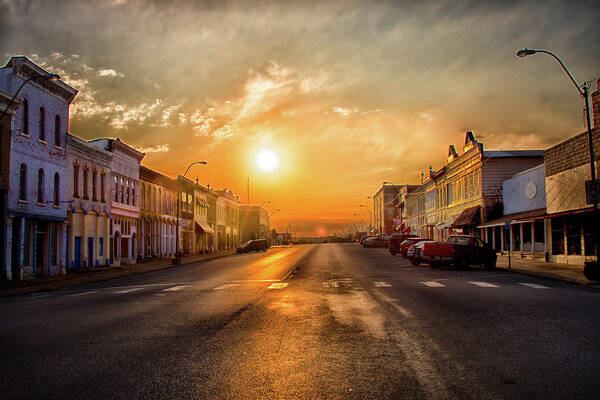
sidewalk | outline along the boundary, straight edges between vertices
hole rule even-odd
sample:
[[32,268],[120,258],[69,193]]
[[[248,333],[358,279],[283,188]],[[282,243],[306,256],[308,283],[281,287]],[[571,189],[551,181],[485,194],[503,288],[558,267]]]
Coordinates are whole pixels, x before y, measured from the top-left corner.
[[[553,263],[540,261],[520,259],[521,258],[511,257],[511,272],[557,280],[578,284],[593,288],[600,288],[600,282],[596,281],[591,281],[586,278],[583,273],[584,265],[576,265]],[[508,270],[508,255],[499,255],[497,261],[497,268],[500,269]]]
[[[117,267],[97,268],[89,268],[78,271],[70,271],[65,275],[51,276],[38,279],[21,281],[0,282],[0,297],[5,297],[44,291],[51,291],[66,287],[88,283],[98,282],[123,277],[135,275],[153,271],[176,267],[172,264],[171,259],[159,259],[138,264],[126,265]],[[181,261],[181,266],[203,261],[211,260],[235,254],[235,249],[230,249],[209,254],[183,257]]]

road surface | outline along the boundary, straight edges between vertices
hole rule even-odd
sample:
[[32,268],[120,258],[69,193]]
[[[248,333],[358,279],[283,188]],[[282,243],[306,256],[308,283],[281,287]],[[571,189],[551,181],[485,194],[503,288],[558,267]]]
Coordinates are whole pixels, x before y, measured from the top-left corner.
[[574,285],[499,271],[414,267],[399,256],[393,257],[383,249],[365,249],[353,244],[323,244],[269,249],[266,253],[238,255],[176,268],[51,292],[0,299],[0,391],[6,399],[34,398],[139,399],[280,399],[541,398],[600,398],[600,292]]

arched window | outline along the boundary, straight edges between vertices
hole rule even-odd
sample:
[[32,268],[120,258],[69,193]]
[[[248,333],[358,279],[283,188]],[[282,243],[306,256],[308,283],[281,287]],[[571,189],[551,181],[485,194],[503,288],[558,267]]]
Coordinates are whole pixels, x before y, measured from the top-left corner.
[[153,198],[152,209],[155,213],[157,211],[156,204],[156,188],[153,188]]
[[61,135],[60,130],[61,132],[60,120],[60,116],[57,114],[55,117],[55,130],[54,134],[55,138],[55,146],[60,147],[61,145]]
[[73,170],[73,196],[75,197],[79,197],[79,165],[74,165]]
[[40,203],[44,203],[44,193],[45,189],[44,174],[44,170],[39,168],[38,175],[37,202]]
[[160,212],[161,210],[161,200],[162,196],[161,189],[159,189],[158,194],[158,201],[157,199],[158,207],[157,212]]
[[142,209],[146,208],[145,207],[145,185],[142,184],[141,189],[141,204],[140,204]]
[[147,210],[151,210],[151,188],[152,187],[148,186],[147,191],[147,201],[146,208]]
[[89,185],[88,178],[89,168],[85,167],[84,166],[83,173],[83,181],[82,179],[83,185],[83,198],[87,200],[88,198],[89,200]]
[[59,204],[59,195],[60,195],[59,191],[60,187],[60,178],[58,173],[55,173],[54,178],[54,190],[53,195],[54,205],[58,206]]
[[45,141],[46,140],[45,135],[45,111],[44,107],[40,107],[39,114],[39,139],[43,141]]
[[19,199],[22,200],[27,200],[27,167],[25,164],[21,164],[20,169],[20,174],[19,195]]
[[23,126],[22,130],[24,134],[29,134],[29,112],[28,101],[24,98],[22,105],[23,112],[22,117],[22,122]]

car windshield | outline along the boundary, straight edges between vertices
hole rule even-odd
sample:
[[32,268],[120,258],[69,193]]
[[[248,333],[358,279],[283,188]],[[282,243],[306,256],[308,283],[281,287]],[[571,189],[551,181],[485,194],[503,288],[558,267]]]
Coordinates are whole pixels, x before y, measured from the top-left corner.
[[453,236],[448,239],[448,242],[451,243],[462,245],[469,245],[470,243],[470,239],[469,237],[459,236]]

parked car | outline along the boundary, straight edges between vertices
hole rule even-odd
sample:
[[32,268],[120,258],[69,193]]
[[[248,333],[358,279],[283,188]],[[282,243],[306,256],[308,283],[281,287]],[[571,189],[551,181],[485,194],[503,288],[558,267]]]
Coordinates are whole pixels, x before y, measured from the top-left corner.
[[413,245],[420,242],[425,241],[431,240],[426,238],[410,237],[405,240],[401,243],[399,251],[404,258],[407,258],[408,249]]
[[440,265],[454,265],[460,268],[466,268],[470,265],[484,265],[487,269],[492,269],[496,267],[497,256],[495,250],[485,244],[481,239],[468,235],[451,235],[447,242],[425,242],[421,254],[421,258],[423,262],[428,263],[434,268]]
[[423,261],[421,257],[422,252],[424,243],[433,242],[427,238],[426,240],[416,243],[410,246],[407,251],[407,258],[412,264],[416,266],[420,265]]
[[251,251],[266,251],[269,247],[267,240],[263,239],[258,239],[254,240],[251,240],[247,242],[246,242],[236,249],[237,254],[238,253],[247,253]]
[[365,242],[364,241],[370,238],[374,237],[376,236],[369,235],[368,236],[364,236],[360,238],[359,242],[361,245]]
[[365,240],[362,242],[363,247],[382,248],[388,247],[388,242],[385,238],[377,236],[376,237],[372,237]]
[[416,236],[412,235],[397,233],[393,233],[390,238],[389,247],[389,251],[393,257],[394,256],[401,251],[400,250],[400,249],[402,242],[409,238],[415,237]]

